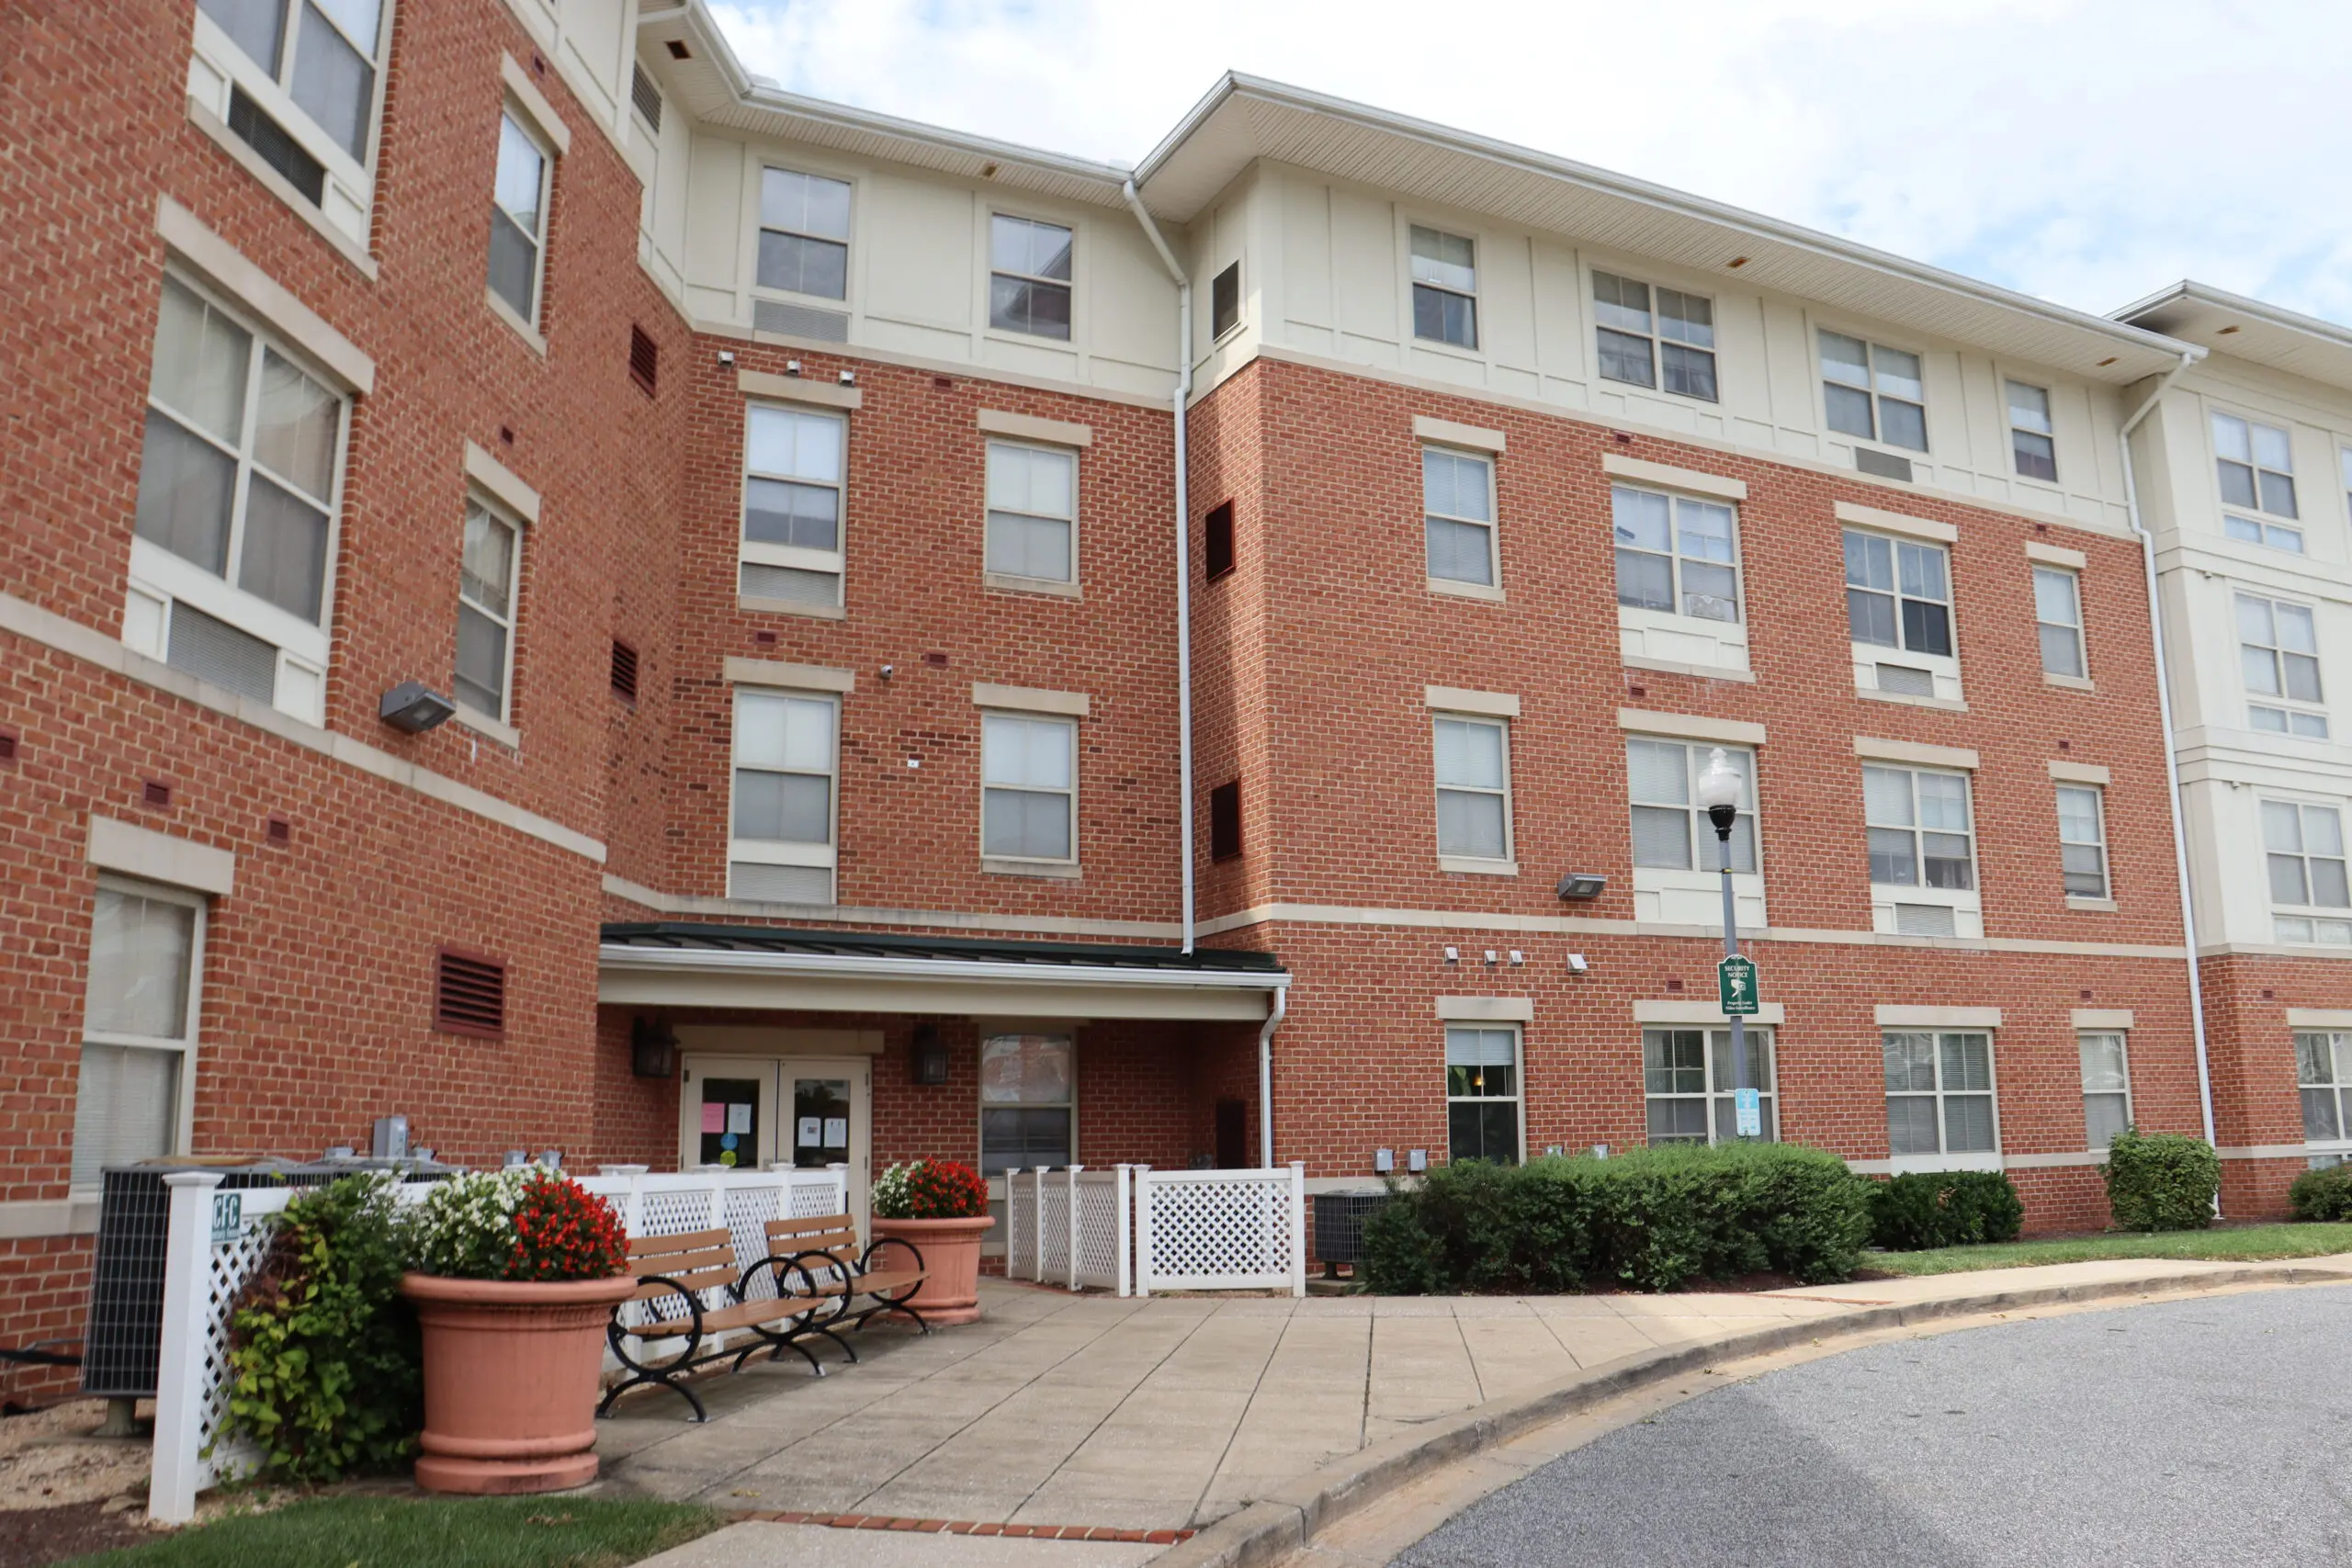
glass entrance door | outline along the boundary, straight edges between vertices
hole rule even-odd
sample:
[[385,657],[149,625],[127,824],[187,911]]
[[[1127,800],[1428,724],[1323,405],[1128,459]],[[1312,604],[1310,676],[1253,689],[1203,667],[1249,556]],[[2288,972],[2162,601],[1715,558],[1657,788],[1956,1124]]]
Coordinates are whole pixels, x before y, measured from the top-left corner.
[[775,1158],[775,1064],[768,1059],[691,1055],[684,1062],[681,1095],[681,1169],[705,1165],[755,1169]]
[[859,1058],[838,1060],[786,1059],[775,1062],[778,1103],[788,1110],[788,1122],[780,1127],[778,1161],[800,1168],[817,1168],[835,1164],[846,1166],[848,1210],[855,1218],[862,1235],[867,1225],[867,1192],[870,1180],[870,1061]]
[[711,1055],[687,1055],[681,1086],[680,1169],[707,1166],[752,1169],[778,1166],[812,1169],[840,1163],[847,1168],[848,1209],[865,1230],[870,1179],[871,1060],[864,1058],[818,1059]]

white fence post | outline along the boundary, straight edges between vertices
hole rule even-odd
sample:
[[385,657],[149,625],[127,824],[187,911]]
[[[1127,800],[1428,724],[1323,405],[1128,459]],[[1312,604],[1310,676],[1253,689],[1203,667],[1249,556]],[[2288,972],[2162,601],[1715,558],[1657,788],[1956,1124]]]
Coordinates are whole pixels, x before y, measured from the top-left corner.
[[1033,1255],[1033,1281],[1042,1283],[1046,1279],[1045,1217],[1045,1191],[1049,1167],[1042,1165],[1034,1168],[1035,1226],[1035,1251]]
[[1149,1165],[1138,1165],[1135,1171],[1136,1258],[1136,1293],[1138,1298],[1148,1297],[1153,1275],[1151,1257],[1152,1235],[1152,1173]]
[[1290,1164],[1291,1179],[1289,1190],[1291,1215],[1292,1270],[1292,1293],[1295,1298],[1306,1295],[1306,1197],[1303,1162],[1295,1161]]
[[213,1196],[222,1179],[219,1173],[180,1172],[164,1177],[169,1196],[165,1278],[152,1467],[150,1517],[164,1523],[181,1524],[193,1519],[198,1489],[204,1374],[208,1351],[206,1313],[211,1250],[210,1224]]
[[1079,1290],[1080,1219],[1080,1207],[1081,1200],[1079,1177],[1084,1167],[1078,1165],[1067,1167],[1067,1216],[1066,1287],[1072,1292]]
[[1134,1268],[1131,1255],[1133,1169],[1131,1165],[1122,1164],[1116,1167],[1115,1204],[1115,1250],[1117,1282],[1117,1294],[1122,1298],[1130,1297],[1134,1287]]

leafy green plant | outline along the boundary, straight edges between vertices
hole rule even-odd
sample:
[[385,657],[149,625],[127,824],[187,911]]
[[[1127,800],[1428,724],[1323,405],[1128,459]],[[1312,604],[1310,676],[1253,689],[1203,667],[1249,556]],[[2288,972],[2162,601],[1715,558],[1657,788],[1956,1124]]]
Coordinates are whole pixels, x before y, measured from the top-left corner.
[[1851,1277],[1869,1234],[1867,1184],[1827,1152],[1781,1144],[1637,1148],[1608,1160],[1581,1156],[1510,1167],[1480,1161],[1439,1167],[1417,1185],[1391,1184],[1391,1200],[1365,1221],[1363,1274],[1369,1289],[1381,1293],[1549,1292],[1625,1286],[1662,1292],[1699,1278],[1721,1279],[1771,1269],[1816,1283]]
[[1873,1245],[1892,1252],[2011,1241],[2019,1234],[2024,1206],[2007,1175],[1996,1172],[1906,1173],[1872,1184],[1870,1197]]
[[2301,1222],[2334,1222],[2352,1220],[2352,1163],[2344,1163],[2308,1171],[2297,1177],[2290,1188],[2289,1199],[2291,1216]]
[[329,1482],[356,1472],[392,1470],[410,1455],[421,1423],[420,1349],[414,1316],[398,1290],[406,1257],[402,1228],[389,1179],[356,1175],[303,1193],[289,1201],[277,1227],[270,1254],[233,1313],[231,1324],[229,1431],[252,1438],[263,1451],[263,1474],[289,1482]]
[[2221,1180],[2219,1158],[2213,1147],[2200,1139],[2176,1134],[2143,1134],[2131,1127],[2114,1137],[2104,1173],[2114,1225],[2127,1231],[2200,1230],[2211,1225]]

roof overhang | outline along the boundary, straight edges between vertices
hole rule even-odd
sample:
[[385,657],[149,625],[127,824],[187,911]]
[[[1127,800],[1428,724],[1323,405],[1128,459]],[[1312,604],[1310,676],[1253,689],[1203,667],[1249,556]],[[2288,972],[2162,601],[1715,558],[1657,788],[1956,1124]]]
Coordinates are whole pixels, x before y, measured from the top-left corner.
[[[1228,73],[1136,170],[1136,182],[1150,209],[1164,219],[1189,223],[1254,160],[1268,160],[1678,265],[1825,304],[1958,345],[1969,345],[2104,383],[2128,384],[2177,365],[2179,349],[2154,332],[2060,306],[1813,231],[1576,162],[1260,78]],[[1747,257],[1735,275],[1727,264]]]
[[2242,359],[2338,389],[2352,389],[2352,330],[2199,283],[2185,280],[2114,312],[2117,319],[2204,347],[2215,354]]

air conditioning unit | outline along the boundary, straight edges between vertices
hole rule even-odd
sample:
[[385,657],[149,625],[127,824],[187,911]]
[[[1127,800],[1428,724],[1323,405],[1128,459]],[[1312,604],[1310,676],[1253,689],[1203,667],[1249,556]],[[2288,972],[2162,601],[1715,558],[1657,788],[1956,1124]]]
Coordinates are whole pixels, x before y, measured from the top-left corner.
[[1313,1195],[1313,1256],[1322,1263],[1326,1278],[1338,1278],[1338,1266],[1344,1264],[1354,1269],[1363,1260],[1363,1224],[1390,1198],[1385,1189],[1365,1190],[1320,1192]]

